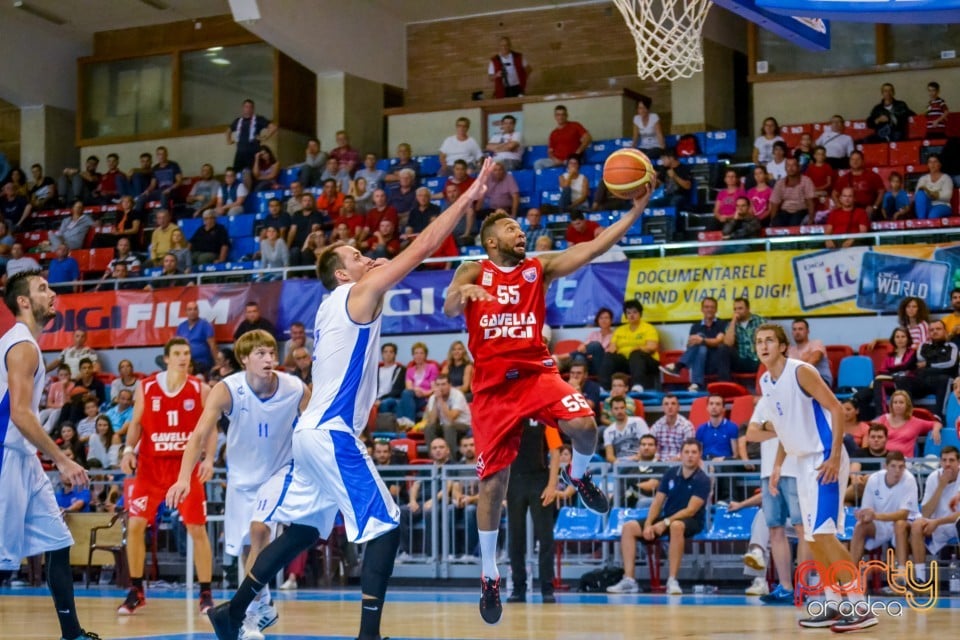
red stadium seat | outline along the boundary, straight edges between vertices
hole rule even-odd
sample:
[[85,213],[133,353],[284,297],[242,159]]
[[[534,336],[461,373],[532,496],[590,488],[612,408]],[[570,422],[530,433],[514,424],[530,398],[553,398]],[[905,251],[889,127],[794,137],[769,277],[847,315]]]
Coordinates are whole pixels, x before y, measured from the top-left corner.
[[826,345],[827,356],[830,364],[830,369],[834,382],[836,382],[838,375],[840,361],[845,357],[854,355],[853,349],[848,345]]
[[406,453],[408,460],[411,464],[416,463],[418,457],[417,446],[417,442],[411,439],[403,438],[399,438],[390,441],[391,450],[392,449]]
[[739,426],[748,423],[753,413],[755,401],[753,395],[745,395],[733,398],[732,407],[729,416],[730,420],[735,424]]
[[553,351],[557,356],[567,355],[577,350],[579,347],[582,341],[574,339],[559,340],[554,346]]
[[711,394],[720,395],[727,401],[740,396],[750,396],[749,390],[743,386],[737,383],[720,381],[707,384],[707,391]]
[[864,355],[870,357],[873,362],[874,371],[881,371],[884,360],[893,350],[893,346],[889,341],[883,340],[879,340],[872,344],[868,343],[861,344],[858,350],[859,355]]
[[[690,384],[689,369],[683,368],[675,375],[662,374],[662,380],[664,385],[682,385],[686,386]],[[660,352],[660,365],[664,366],[678,361],[685,351],[682,350],[669,350]]]
[[708,397],[702,396],[693,400],[688,418],[695,428],[698,426],[703,424],[709,420],[709,415],[707,411]]

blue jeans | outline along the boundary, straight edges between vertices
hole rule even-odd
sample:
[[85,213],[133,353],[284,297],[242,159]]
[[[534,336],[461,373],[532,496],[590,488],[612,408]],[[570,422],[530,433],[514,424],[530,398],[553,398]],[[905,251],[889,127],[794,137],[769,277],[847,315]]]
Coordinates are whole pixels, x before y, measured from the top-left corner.
[[725,345],[711,348],[702,344],[688,347],[678,362],[690,370],[691,383],[705,389],[706,382],[705,378],[708,373],[715,373],[721,381],[730,381],[730,349]]
[[915,194],[914,199],[915,212],[918,219],[935,219],[949,217],[952,212],[949,205],[935,202],[930,197],[925,191],[918,189]]
[[416,415],[418,410],[422,410],[426,406],[427,398],[418,398],[412,390],[406,389],[403,392],[397,406],[396,411],[397,418],[407,418],[416,423]]
[[589,375],[595,376],[599,374],[600,363],[602,363],[605,352],[603,345],[597,342],[590,342],[585,345],[586,352],[575,351],[569,354],[572,363],[582,363],[587,365]]
[[399,401],[398,399],[391,397],[386,397],[381,399],[379,405],[378,412],[382,414],[385,413],[392,413],[396,414]]

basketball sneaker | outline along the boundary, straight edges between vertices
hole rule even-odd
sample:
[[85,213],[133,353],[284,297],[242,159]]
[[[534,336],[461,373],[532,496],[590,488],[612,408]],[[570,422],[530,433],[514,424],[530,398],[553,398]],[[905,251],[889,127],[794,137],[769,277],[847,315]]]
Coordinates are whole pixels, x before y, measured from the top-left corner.
[[479,604],[479,608],[482,619],[489,624],[495,624],[499,622],[502,615],[502,606],[500,598],[499,585],[499,577],[495,579],[487,578],[482,578],[482,590]]
[[845,616],[830,627],[831,631],[838,633],[843,633],[865,629],[877,625],[879,621],[878,617],[873,613],[868,611],[865,615],[859,615]]
[[561,469],[562,478],[569,485],[575,487],[586,508],[600,515],[607,513],[609,510],[609,503],[607,497],[596,485],[592,480],[592,476],[589,471],[585,472],[581,479],[574,479],[570,476],[568,468],[565,467]]
[[200,592],[199,601],[199,610],[202,616],[215,607],[211,591],[205,590]]
[[831,628],[843,618],[836,607],[827,607],[823,613],[799,620],[798,625],[805,628]]
[[253,620],[248,616],[244,621],[238,636],[238,640],[265,640],[265,636],[257,626],[256,620]]
[[118,609],[118,614],[123,615],[132,615],[136,610],[145,606],[146,600],[143,591],[139,590],[134,587],[131,587],[124,602]]
[[279,618],[278,612],[274,605],[266,602],[261,602],[258,606],[247,614],[247,620],[253,620],[257,628],[261,631],[277,623]]
[[211,622],[216,636],[218,640],[238,640],[243,625],[234,620],[230,615],[230,602],[227,601],[209,610],[207,615]]
[[[73,639],[68,639],[70,640],[102,640],[98,634],[92,632],[88,632],[84,630],[81,630],[81,635]],[[61,637],[61,640],[68,640],[64,638]]]

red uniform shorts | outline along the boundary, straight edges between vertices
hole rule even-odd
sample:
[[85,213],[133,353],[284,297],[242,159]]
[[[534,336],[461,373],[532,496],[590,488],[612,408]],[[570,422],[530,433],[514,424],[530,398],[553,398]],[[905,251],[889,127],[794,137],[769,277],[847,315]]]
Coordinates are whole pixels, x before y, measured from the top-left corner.
[[477,463],[477,475],[482,478],[489,476],[509,466],[516,458],[522,431],[521,424],[524,419],[534,419],[552,426],[558,426],[558,421],[584,417],[592,417],[594,413],[583,396],[564,381],[555,369],[506,381],[494,386],[475,393],[471,407],[474,436],[478,454]]
[[[180,462],[179,458],[163,459],[141,459],[129,495],[125,497],[129,516],[143,518],[150,524],[155,520],[159,507],[164,503],[168,489],[175,483],[179,474]],[[204,488],[195,472],[191,476],[190,492],[177,509],[186,525],[202,525],[206,523],[206,505]]]

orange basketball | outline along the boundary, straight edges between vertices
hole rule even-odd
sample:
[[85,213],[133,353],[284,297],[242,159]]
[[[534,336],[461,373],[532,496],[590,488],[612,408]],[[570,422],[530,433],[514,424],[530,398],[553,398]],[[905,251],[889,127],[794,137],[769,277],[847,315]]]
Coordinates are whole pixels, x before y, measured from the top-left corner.
[[650,159],[640,150],[633,148],[623,148],[616,151],[608,157],[603,168],[603,181],[612,195],[618,198],[631,200],[641,193],[644,187],[652,181],[655,175],[655,168]]

